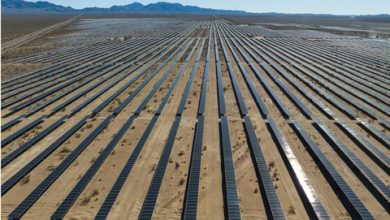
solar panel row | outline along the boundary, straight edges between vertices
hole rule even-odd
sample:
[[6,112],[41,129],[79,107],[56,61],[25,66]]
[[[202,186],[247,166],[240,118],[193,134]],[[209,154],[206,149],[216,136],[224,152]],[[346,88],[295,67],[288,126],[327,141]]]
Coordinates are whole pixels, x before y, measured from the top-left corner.
[[78,182],[76,185],[68,195],[58,207],[51,217],[52,220],[62,219],[75,201],[100,167],[104,162],[109,155],[131,125],[136,117],[134,115],[129,117],[129,118],[110,142],[99,155],[97,159],[93,163],[91,166]]
[[215,35],[215,30],[214,32],[214,44],[215,48],[216,64],[217,82],[217,91],[218,99],[219,115],[225,115],[226,113],[226,108],[224,96],[223,85],[221,72],[220,63],[218,56],[218,46],[217,41]]
[[20,180],[39,164],[63,143],[80,128],[85,124],[86,120],[90,118],[92,116],[88,115],[82,119],[75,125],[66,132],[59,138],[33,159],[26,165],[10,178],[5,182],[1,185],[1,192],[2,196],[7,192]]
[[327,137],[331,139],[334,144],[334,146],[341,150],[341,152],[355,165],[350,169],[355,169],[355,167],[361,170],[368,179],[384,194],[386,198],[384,199],[386,200],[390,199],[390,190],[384,182],[373,172],[367,167],[365,163],[354,154],[352,150],[347,147],[319,118],[312,118],[315,122],[326,135]]
[[[309,108],[291,91],[283,82],[278,79],[270,69],[262,63],[260,65],[265,71],[277,84],[287,95],[306,115],[309,116],[313,115],[313,114]],[[274,66],[273,64],[272,66]]]
[[65,115],[58,120],[52,124],[47,128],[38,134],[22,145],[12,152],[6,156],[1,160],[1,168],[3,168],[7,165],[13,160],[20,155],[30,148],[57,128],[64,122],[64,120],[70,117],[69,115]]
[[304,192],[304,195],[300,197],[310,205],[310,207],[305,207],[311,219],[322,219],[320,220],[330,219],[328,214],[316,192],[303,169],[284,136],[278,127],[276,123],[272,117],[268,117],[268,122],[271,128],[271,130],[276,138],[276,142],[280,152],[285,164],[289,171],[289,173],[293,180],[297,188]]
[[227,219],[232,220],[240,220],[241,218],[240,208],[237,187],[234,166],[230,138],[228,123],[228,120],[226,116],[221,116],[221,123],[220,127],[221,131],[221,136],[222,152],[223,166],[222,170],[223,176],[223,183],[224,197],[226,205],[225,207],[227,215]]
[[339,197],[344,206],[350,214],[352,218],[363,219],[375,219],[360,200],[331,163],[325,155],[321,150],[310,137],[308,133],[304,129],[295,118],[290,118],[291,121],[296,129],[296,130],[303,140],[303,142],[312,155],[319,159],[316,161],[324,168],[323,171],[325,176],[328,180],[328,183],[331,184],[336,193]]
[[[356,113],[348,107],[341,102],[316,85],[294,70],[290,67],[284,64],[282,64],[284,68],[285,68],[290,72],[292,73],[301,80],[313,89],[323,96],[327,98],[326,99],[330,101],[341,109],[346,113],[349,115],[354,116],[354,117],[357,116],[357,113]],[[307,71],[303,69],[296,65],[295,67],[302,71]]]
[[[178,131],[182,116],[176,116],[175,120],[173,124],[169,133],[168,138],[165,145],[154,175],[148,191],[138,218],[140,220],[148,220],[152,218],[153,213],[157,199],[162,183],[165,174],[166,168],[169,162],[169,158],[174,144],[177,132]],[[98,214],[99,217],[94,219],[103,219]]]
[[6,123],[1,126],[1,132],[5,131],[6,130],[20,122],[22,118],[23,118],[27,115],[25,114],[23,114],[10,121]]
[[204,116],[198,116],[198,122],[196,125],[195,135],[194,138],[193,147],[190,164],[190,167],[188,175],[188,181],[186,189],[182,215],[182,220],[196,220],[197,214],[198,201],[199,189],[200,173],[201,169],[202,149],[204,128]]
[[379,119],[381,122],[381,124],[389,129],[390,129],[390,121],[388,119],[384,118],[379,118]]
[[385,134],[385,133],[381,131],[377,128],[362,118],[357,118],[358,121],[372,132],[377,136],[387,143],[388,144],[390,144],[390,137]]
[[340,118],[335,118],[335,119],[339,125],[340,124],[343,127],[345,131],[351,135],[358,141],[368,150],[377,157],[389,167],[390,167],[390,158],[375,146],[366,139],[359,133],[344,121]]
[[26,132],[30,130],[37,125],[43,122],[43,119],[47,118],[48,115],[43,115],[22,128],[17,131],[14,133],[5,138],[1,141],[1,148],[3,148],[19,137]]
[[87,137],[73,151],[38,185],[12,212],[8,216],[9,219],[20,219],[24,214],[39,198],[50,186],[65,170],[76,158],[80,154],[96,137],[107,125],[111,120],[115,116],[110,115]]
[[254,157],[254,161],[253,162],[260,181],[259,182],[260,187],[263,191],[265,196],[263,199],[265,206],[267,212],[271,219],[275,219],[276,220],[280,219],[282,220],[287,218],[284,213],[282,207],[271,176],[263,153],[257,137],[250,117],[244,117],[245,121],[245,126],[247,134],[248,144],[252,153]]

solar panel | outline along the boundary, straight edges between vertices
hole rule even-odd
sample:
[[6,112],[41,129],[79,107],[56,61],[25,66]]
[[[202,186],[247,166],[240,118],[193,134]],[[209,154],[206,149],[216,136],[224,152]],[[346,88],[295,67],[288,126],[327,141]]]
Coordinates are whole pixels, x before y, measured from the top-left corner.
[[96,72],[95,70],[89,72],[88,73],[87,71],[92,68],[87,68],[89,69],[85,69],[67,77],[64,77],[60,80],[53,82],[53,85],[56,85],[64,81],[74,77],[84,72],[87,72],[84,74],[76,78],[65,83],[61,84],[58,86],[42,93],[42,94],[36,96],[11,108],[10,109],[14,111],[18,111],[32,104],[33,104],[42,99],[53,94],[54,93],[74,83],[78,82],[86,77],[90,76]]
[[324,168],[323,173],[324,171],[325,178],[333,180],[327,182],[332,185],[337,194],[347,210],[351,214],[352,218],[369,219],[375,219],[360,200],[338,172],[325,155],[321,150],[310,137],[308,133],[304,129],[295,118],[290,118],[291,121],[296,129],[298,133],[302,138],[308,150],[318,158],[317,162],[321,164]]
[[208,78],[209,64],[210,63],[206,62],[204,70],[204,72],[201,91],[200,101],[198,109],[198,113],[199,115],[203,115],[205,112],[206,101],[207,95],[207,88]]
[[[327,115],[332,116],[335,114],[325,105],[309,92],[305,89],[291,77],[278,67],[278,66],[271,64],[271,66],[285,78],[303,95],[313,102],[312,103],[319,107],[322,111],[326,113]],[[286,69],[286,65],[285,64],[281,64],[285,67]]]
[[[275,76],[271,70],[266,67],[262,62],[260,65],[265,71],[279,86],[291,99],[306,115],[310,116],[313,114],[310,109],[308,109],[306,105],[289,89],[286,85]],[[273,63],[272,66],[274,66]]]
[[[151,183],[143,205],[138,218],[139,220],[150,219],[152,218],[153,213],[157,199],[162,183],[167,166],[169,162],[169,158],[173,147],[177,132],[178,131],[181,119],[181,116],[176,116],[175,120],[172,126],[161,156]],[[104,219],[100,217],[94,219]],[[97,217],[100,214],[98,213]]]
[[383,125],[389,129],[390,129],[390,121],[384,118],[380,118],[378,119],[382,122],[382,126]]
[[332,71],[331,70],[320,65],[315,64],[316,67],[323,70],[327,72],[334,77],[331,78],[327,80],[329,80],[343,88],[346,91],[356,96],[372,106],[385,113],[386,114],[390,115],[390,109],[389,109],[381,104],[364,95],[348,86],[341,82],[337,80],[334,78],[338,78],[346,82],[356,88],[363,91],[368,94],[372,95],[378,99],[380,99],[382,96],[352,81],[345,77],[343,77],[339,74]]
[[[184,112],[185,106],[187,102],[188,96],[192,85],[193,79],[195,75],[198,64],[198,62],[196,62],[193,67],[191,74],[183,95],[178,109],[177,114],[180,115]],[[200,51],[198,56],[200,56],[202,52],[203,47],[201,47]]]
[[201,165],[202,149],[203,138],[204,126],[204,116],[198,116],[198,122],[196,126],[195,135],[193,145],[193,147],[190,164],[190,169],[188,175],[188,180],[184,202],[184,209],[182,213],[182,219],[196,219],[197,214],[197,210],[199,190],[199,185]]
[[[335,94],[347,102],[350,103],[356,107],[369,114],[373,116],[374,116],[378,115],[370,109],[366,107],[362,104],[359,102],[358,102],[340,90],[323,80],[316,76],[312,74],[307,71],[303,71],[304,73],[314,79],[321,84],[326,87]],[[306,67],[310,69],[320,75],[325,75],[325,74],[320,72],[319,70],[315,69],[310,65],[306,64],[302,64]],[[340,86],[345,87],[346,87],[344,84],[340,83],[339,84]],[[292,65],[296,66],[295,64]],[[332,78],[327,78],[330,79]]]
[[227,63],[229,72],[230,73],[230,77],[232,82],[233,90],[237,101],[241,114],[242,115],[244,116],[248,114],[248,111],[244,100],[241,92],[232,67],[230,63],[231,62]]
[[115,116],[110,115],[82,142],[72,152],[36,187],[8,216],[8,218],[13,219],[20,219],[24,214],[40,197],[50,186],[66,169],[76,158],[96,137],[107,125],[111,120]]
[[371,131],[376,135],[379,137],[388,144],[390,144],[390,137],[388,136],[377,128],[362,118],[357,118],[358,121]]
[[23,153],[31,147],[49,134],[63,123],[65,119],[69,118],[70,117],[69,115],[65,115],[47,128],[25,143],[12,152],[6,156],[1,160],[1,167],[3,168],[10,163],[10,162]]
[[[358,115],[348,107],[320,88],[309,80],[304,77],[300,74],[295,71],[286,65],[282,64],[284,67],[292,73],[303,81],[313,89],[320,93],[320,94],[324,96],[330,101],[339,107],[345,112],[350,115],[355,117]],[[292,65],[300,70],[300,71],[305,72],[306,72],[306,70],[295,64]]]
[[27,125],[14,133],[5,138],[1,141],[1,148],[3,148],[7,145],[9,144],[16,139],[26,132],[30,130],[37,125],[43,122],[43,118],[44,119],[48,117],[48,115],[44,115],[40,117]]
[[58,207],[51,217],[52,220],[62,219],[75,201],[89,182],[102,164],[109,155],[131,125],[136,117],[134,115],[129,118],[114,137],[110,142],[99,155],[98,157],[72,190],[68,195]]
[[[317,219],[330,219],[330,218],[325,209],[322,203],[310,181],[306,175],[303,169],[298,160],[295,156],[292,150],[287,141],[275,122],[272,117],[268,117],[268,121],[272,131],[276,138],[277,146],[281,148],[280,152],[283,159],[297,188],[300,188],[304,192],[304,196],[301,198],[311,205],[310,210],[308,213],[311,217],[317,216]],[[310,211],[314,213],[314,215],[310,215]]]
[[6,130],[11,127],[20,122],[22,118],[23,118],[27,115],[26,114],[22,114],[24,115],[21,115],[18,117],[8,122],[1,126],[1,131],[2,133],[5,129]]
[[[136,108],[135,114],[140,114],[144,109],[144,108],[152,97],[162,84],[167,76],[169,75],[178,62],[176,60],[160,79],[157,84],[156,84],[148,95],[137,109]],[[166,102],[169,100],[170,95],[173,91],[173,89],[176,85],[184,70],[188,62],[185,62],[179,72],[171,86],[169,91],[169,95],[166,95],[162,103],[164,103],[165,104],[160,104],[160,106],[156,112],[158,114],[160,114],[165,106]],[[192,40],[187,47],[186,47],[178,58],[179,60],[192,43],[194,41]],[[191,57],[195,49],[198,42],[199,41],[197,41],[189,55],[188,58]]]
[[379,158],[388,166],[390,166],[390,158],[376,147],[366,139],[359,133],[344,121],[343,120],[339,118],[335,118],[336,121],[343,127],[345,131],[352,135],[355,139],[359,141],[362,145]]
[[75,125],[66,132],[54,142],[37,156],[15,174],[2,184],[1,188],[2,196],[12,188],[15,184],[32,170],[38,165],[48,156],[55,150],[80,128],[83,126],[87,119],[88,119],[92,116],[88,115],[82,119]]
[[380,178],[369,169],[364,162],[357,157],[336,135],[319,119],[317,118],[313,118],[313,119],[316,123],[326,135],[330,138],[337,148],[341,150],[341,151],[354,165],[352,169],[356,167],[361,170],[368,179],[372,182],[373,182],[376,187],[386,196],[385,200],[386,200],[390,199],[390,190],[385,183],[382,182]]
[[282,112],[284,114],[288,116],[292,115],[291,114],[290,110],[285,105],[272,88],[267,82],[261,74],[252,63],[248,65],[250,66],[250,67],[255,74],[258,79],[262,84],[266,90],[269,95],[270,95]]
[[254,156],[253,161],[255,165],[255,169],[258,175],[260,181],[259,183],[260,187],[264,192],[265,198],[262,199],[267,201],[264,202],[267,212],[271,218],[276,220],[281,219],[286,219],[285,215],[278,196],[269,170],[263,153],[250,118],[251,117],[244,117],[245,121],[245,126],[247,133],[248,144]]
[[231,220],[240,220],[241,218],[239,202],[237,187],[234,167],[232,151],[231,146],[230,137],[228,125],[228,121],[226,116],[221,116],[221,142],[222,146],[223,166],[223,171],[222,169],[223,177],[223,183],[225,187],[223,187],[224,193],[224,197],[226,204],[225,208],[227,214],[227,218]]
[[[269,111],[266,106],[264,102],[261,98],[251,79],[250,78],[245,69],[242,65],[238,57],[236,56],[234,51],[228,42],[228,44],[232,54],[235,55],[235,58],[241,72],[249,89],[254,100],[260,111],[263,115],[267,116],[269,115]],[[248,63],[250,63],[249,59],[246,56],[242,51],[236,44],[233,39],[232,41],[233,43]]]
[[222,115],[226,114],[226,108],[224,96],[223,85],[221,71],[220,67],[220,63],[218,62],[216,63],[217,77],[217,86],[218,100],[219,114]]

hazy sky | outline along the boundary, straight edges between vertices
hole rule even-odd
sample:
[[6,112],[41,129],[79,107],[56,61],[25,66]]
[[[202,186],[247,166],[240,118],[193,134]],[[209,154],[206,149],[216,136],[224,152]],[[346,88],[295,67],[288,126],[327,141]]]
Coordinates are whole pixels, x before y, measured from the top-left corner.
[[[390,0],[233,0],[170,0],[165,0],[166,2],[179,3],[186,5],[192,5],[207,8],[219,9],[242,10],[249,12],[268,12],[291,13],[314,13],[319,14],[323,13],[330,14],[347,15],[386,14],[390,14]],[[79,9],[86,7],[109,7],[113,5],[123,5],[132,3],[134,0],[54,0],[45,0],[54,3]],[[162,0],[148,1],[150,0],[139,0],[138,2],[145,4],[154,3]]]

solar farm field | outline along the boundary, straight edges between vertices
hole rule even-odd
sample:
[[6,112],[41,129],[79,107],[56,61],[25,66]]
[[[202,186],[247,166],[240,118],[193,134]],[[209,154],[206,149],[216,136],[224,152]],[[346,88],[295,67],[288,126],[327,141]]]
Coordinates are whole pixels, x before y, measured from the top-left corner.
[[3,75],[1,83],[1,148],[1,218],[31,220],[137,219],[141,220],[184,219],[192,220],[227,219],[231,220],[278,219],[305,220],[390,219],[390,45],[388,41],[365,38],[312,29],[277,29],[264,25],[239,25],[224,16],[194,16],[179,18],[82,18],[73,23],[65,36],[34,42],[34,46],[58,45],[57,49],[2,61],[2,67],[29,66],[28,70],[16,75]]

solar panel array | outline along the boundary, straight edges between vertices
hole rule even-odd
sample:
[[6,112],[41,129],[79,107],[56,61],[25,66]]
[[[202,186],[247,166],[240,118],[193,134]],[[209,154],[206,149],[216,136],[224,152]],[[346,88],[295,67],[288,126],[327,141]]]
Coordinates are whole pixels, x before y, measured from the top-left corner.
[[1,141],[1,148],[3,148],[22,135],[33,128],[34,127],[43,122],[43,119],[47,118],[48,115],[44,115],[35,120],[30,123],[17,131],[14,133],[5,138]]
[[384,141],[387,143],[385,144],[390,144],[390,137],[388,136],[377,128],[362,118],[357,118],[358,121],[372,132]]
[[111,115],[104,120],[83,142],[70,153],[68,157],[67,157],[47,176],[19,205],[9,214],[8,218],[13,219],[20,219],[25,212],[29,209],[50,186],[65,170],[86,147],[93,141],[96,137],[107,125],[114,116]]
[[198,116],[198,122],[196,125],[195,135],[193,144],[193,148],[192,152],[189,172],[188,177],[188,181],[186,191],[183,208],[182,219],[187,220],[197,219],[197,210],[198,204],[199,186],[200,176],[201,164],[203,140],[204,126],[204,116]]
[[261,181],[260,188],[264,190],[265,199],[263,198],[266,209],[271,217],[271,218],[276,220],[281,219],[286,219],[285,215],[275,188],[274,184],[263,153],[257,137],[250,117],[245,117],[245,127],[247,132],[248,138],[248,144],[254,156],[255,169],[258,174],[260,181]]
[[[225,64],[242,119],[228,118],[234,123],[243,123],[267,216],[273,219],[285,219],[289,211],[284,212],[282,206],[285,201],[280,200],[253,125],[246,105],[253,101],[264,118],[271,114],[266,104],[251,78],[255,76],[280,112],[287,118],[298,113],[289,111],[290,103],[285,103],[275,88],[279,87],[301,111],[306,116],[317,115],[293,93],[300,93],[332,120],[335,113],[327,106],[327,102],[349,116],[356,119],[386,146],[390,143],[390,138],[383,132],[362,118],[359,111],[375,119],[383,114],[390,115],[390,77],[388,73],[390,61],[387,57],[368,52],[356,52],[359,48],[345,46],[336,57],[335,41],[313,42],[303,39],[289,37],[257,39],[253,35],[266,32],[265,36],[273,36],[270,30],[257,27],[230,25],[219,19],[212,22],[187,21],[170,26],[166,32],[154,33],[149,29],[150,37],[136,38],[121,42],[103,41],[36,54],[10,61],[24,63],[53,63],[46,67],[2,81],[2,109],[8,108],[3,118],[12,116],[8,123],[2,124],[2,132],[12,133],[2,141],[5,155],[2,160],[2,167],[8,169],[15,159],[28,160],[22,169],[18,170],[2,184],[2,196],[9,192],[13,187],[50,156],[66,141],[84,126],[88,119],[100,117],[104,120],[52,171],[40,182],[9,215],[9,219],[20,219],[58,178],[113,120],[120,121],[121,117],[117,117],[134,99],[142,94],[146,86],[157,78],[155,83],[132,115],[123,117],[128,120],[112,138],[73,187],[71,191],[52,214],[51,219],[63,219],[77,199],[83,192],[134,122],[143,112],[152,98],[156,96],[157,91],[172,74],[167,92],[151,119],[96,215],[94,219],[106,219],[113,207],[132,169],[145,146],[165,107],[172,100],[180,100],[175,117],[163,115],[165,123],[173,122],[156,170],[139,214],[139,219],[152,219],[157,203],[170,157],[181,121],[186,125],[196,123],[186,189],[184,193],[182,219],[198,219],[203,141],[205,124],[212,121],[205,115],[212,37],[214,41],[218,104],[220,123],[220,135],[223,191],[225,219],[241,219],[240,203],[231,142],[230,137],[236,135],[229,131],[227,109],[231,108],[231,100],[225,100],[221,63],[223,68]],[[380,209],[369,206],[370,212],[360,200],[365,194],[361,192],[356,195],[321,150],[295,118],[290,118],[295,130],[348,212],[353,219],[375,219],[370,213]],[[273,118],[268,117],[268,125],[307,214],[310,219],[330,219],[327,211]],[[390,191],[379,175],[369,168],[371,163],[366,164],[347,146],[318,118],[314,117],[314,121],[334,149],[384,209],[389,212],[388,203]],[[364,152],[387,174],[390,169],[390,159],[385,151],[371,143],[340,118],[335,118],[337,122]],[[204,57],[205,63],[196,122],[183,117],[192,85],[196,80],[196,73]],[[70,121],[75,123],[36,156],[34,147]],[[24,143],[22,136],[41,122],[50,125],[38,133],[32,133],[31,139]],[[125,100],[107,115],[103,109],[124,95]],[[182,96],[173,93],[183,75],[186,85]],[[15,132],[9,129],[21,122],[25,123],[32,119],[30,123]],[[295,89],[290,89],[273,70],[284,77]],[[252,99],[245,100],[241,91],[250,90]],[[390,128],[390,121],[385,118],[379,118],[385,128]],[[47,114],[38,113],[58,102]],[[202,40],[195,62],[191,58]],[[310,87],[305,89],[291,74]],[[323,101],[311,94],[311,90],[321,95]],[[29,158],[19,157],[25,152],[34,156]],[[237,66],[244,80],[233,71]],[[66,106],[72,106],[70,113],[64,114]],[[136,88],[128,94],[124,94],[129,87]],[[211,30],[195,34],[196,29]],[[44,119],[58,116],[54,122]],[[262,70],[272,80],[268,83]],[[252,112],[252,119],[261,122]],[[187,68],[193,68],[188,78]],[[160,75],[160,71],[166,67],[167,71]],[[74,122],[76,114],[81,120]],[[87,109],[94,104],[92,112]],[[239,59],[240,54],[246,64]],[[176,102],[167,106],[176,106]],[[182,87],[175,90],[182,91]]]
[[353,218],[368,219],[375,219],[356,195],[343,178],[331,163],[325,155],[308,134],[295,118],[290,118],[291,121],[296,129],[298,133],[302,138],[308,150],[314,154],[318,158],[318,162],[324,167],[325,177],[333,181],[327,181],[333,186],[344,205],[349,212]]
[[319,119],[317,118],[312,118],[315,122],[326,135],[332,140],[336,147],[338,147],[347,157],[350,161],[352,161],[355,166],[356,167],[361,170],[368,179],[372,182],[373,182],[376,187],[384,194],[386,198],[384,199],[386,200],[390,199],[390,190],[388,186],[384,183],[381,180],[378,176],[367,167],[365,163],[356,156],[338,137]]
[[335,119],[339,125],[340,124],[344,129],[347,132],[351,135],[357,140],[369,151],[377,157],[385,164],[390,167],[390,158],[375,146],[366,139],[359,133],[349,125],[343,120],[339,118],[335,118]]
[[[274,135],[275,135],[278,146],[281,148],[281,155],[286,165],[289,169],[291,175],[297,187],[304,191],[304,198],[310,205],[310,211],[308,211],[309,217],[313,219],[330,219],[328,214],[316,192],[310,181],[292,150],[284,136],[278,127],[276,123],[272,117],[268,117],[268,122]],[[310,215],[312,211],[315,215]]]
[[230,141],[230,137],[228,124],[228,120],[226,116],[221,116],[221,123],[220,127],[221,131],[221,137],[223,165],[222,171],[223,175],[224,193],[224,197],[226,205],[227,219],[232,220],[241,219],[239,200],[238,196],[236,179],[235,174],[233,159],[232,150]]
[[28,141],[12,152],[6,156],[1,160],[1,167],[3,168],[20,155],[42,139],[52,132],[62,124],[63,124],[66,119],[70,117],[69,115],[65,115],[58,120],[52,124],[47,128],[32,138]]
[[[152,217],[155,206],[157,199],[162,183],[169,160],[178,129],[181,121],[182,116],[176,116],[175,120],[173,124],[169,133],[168,138],[165,145],[161,156],[156,168],[156,171],[154,175],[148,191],[141,210],[138,219],[141,220],[151,219]],[[101,219],[98,212],[96,220]]]
[[10,178],[5,182],[1,185],[1,192],[2,196],[7,192],[19,181],[48,156],[55,150],[63,143],[81,127],[85,124],[86,120],[90,118],[92,116],[88,115],[83,118],[75,125],[66,132],[58,139],[54,142],[37,156]]
[[98,170],[105,160],[109,155],[131,125],[136,117],[137,116],[130,116],[129,118],[110,142],[104,149],[86,172],[81,178],[72,190],[62,202],[58,207],[51,217],[52,220],[62,219],[75,201],[89,182],[93,176]]

